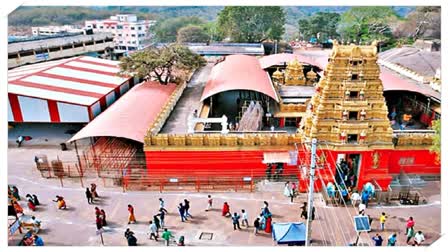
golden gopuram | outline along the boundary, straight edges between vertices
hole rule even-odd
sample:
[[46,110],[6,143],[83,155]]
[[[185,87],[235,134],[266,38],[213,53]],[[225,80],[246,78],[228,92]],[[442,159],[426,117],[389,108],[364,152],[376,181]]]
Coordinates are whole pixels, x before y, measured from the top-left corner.
[[352,148],[357,145],[357,150],[374,149],[393,149],[392,130],[387,116],[388,112],[383,93],[383,86],[379,77],[380,71],[377,61],[377,52],[376,41],[370,45],[362,46],[353,44],[347,45],[340,45],[335,41],[334,46],[323,76],[316,86],[316,92],[309,103],[305,117],[299,130],[302,134],[304,140],[308,142],[313,138],[317,138],[320,142],[328,144],[330,148],[337,149]]
[[295,59],[288,63],[288,64],[285,70],[284,77],[284,84],[287,85],[304,85],[306,84],[306,80],[304,74],[302,65],[301,65],[297,59]]

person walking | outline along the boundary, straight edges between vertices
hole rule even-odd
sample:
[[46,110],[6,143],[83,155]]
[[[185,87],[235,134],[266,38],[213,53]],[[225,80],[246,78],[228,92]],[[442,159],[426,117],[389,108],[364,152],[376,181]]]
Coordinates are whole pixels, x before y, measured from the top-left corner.
[[12,193],[15,198],[19,201],[21,200],[18,188],[15,186],[13,186],[12,189]]
[[212,200],[211,195],[208,195],[207,207],[205,211],[208,211],[212,209],[213,198]]
[[302,206],[300,208],[302,209],[300,217],[305,219],[309,218],[306,216],[308,216],[307,211],[307,202],[304,202]]
[[157,236],[158,238],[158,229],[155,223],[152,222],[154,221],[149,221],[149,228],[150,234],[149,239],[155,238],[153,239],[156,241],[158,241]]
[[222,210],[222,216],[228,217],[231,216],[230,209],[230,207],[228,203],[226,202],[224,202]]
[[101,215],[96,215],[96,226],[98,231],[102,229],[103,225],[102,227],[102,220]]
[[261,218],[257,217],[254,222],[254,234],[257,235],[258,233],[259,228],[260,230],[260,219]]
[[382,246],[383,239],[378,233],[372,238],[373,242],[374,240],[375,246]]
[[407,234],[406,232],[407,238],[406,243],[409,244],[410,240],[413,238],[415,233],[414,234],[414,229],[412,226],[410,229],[409,227]]
[[19,135],[16,141],[17,145],[18,143],[18,148],[20,148],[22,143],[23,143],[24,139],[24,137],[20,135],[20,137]]
[[160,210],[165,212],[167,214],[168,212],[165,208],[165,203],[163,199],[161,198],[159,198],[159,208]]
[[368,205],[370,194],[368,191],[364,190],[362,193],[361,200],[362,200],[362,204],[366,205],[365,206],[366,209],[368,206]]
[[92,198],[94,199],[99,197],[96,189],[97,187],[95,183],[93,183],[91,184],[91,188]]
[[101,210],[97,207],[93,208],[95,209],[95,217],[97,215],[101,215]]
[[29,209],[33,211],[37,210],[36,209],[36,206],[33,201],[32,199],[28,198],[28,202],[27,204]]
[[186,199],[184,199],[185,216],[185,218],[189,217],[193,218],[193,216],[189,213],[190,205],[190,201],[189,201]]
[[157,237],[158,235],[158,231],[161,227],[160,222],[160,220],[157,215],[154,215],[153,217],[153,221],[157,228]]
[[128,204],[128,209],[129,215],[128,220],[128,224],[132,224],[136,223],[136,219],[134,211],[134,207],[132,205]]
[[93,199],[91,191],[90,192],[89,188],[86,188],[85,194],[88,202],[88,204],[93,204]]
[[164,226],[164,220],[166,212],[162,209],[164,208],[160,208],[159,212],[160,213],[156,215],[160,217],[160,227],[163,228]]
[[247,212],[243,209],[242,210],[242,224],[246,226],[247,229],[249,227],[248,220],[248,216]]
[[174,237],[170,231],[169,232],[167,228],[165,228],[163,233],[162,236],[163,240],[165,240],[166,247],[167,246],[169,246],[169,242],[170,238],[174,238]]
[[413,246],[421,246],[421,245],[425,239],[424,235],[423,235],[422,231],[418,231],[414,238],[414,242]]
[[127,240],[128,246],[137,246],[137,240],[135,236],[134,237],[134,232],[132,232],[128,227],[125,232],[125,237]]
[[385,227],[385,223],[387,219],[386,213],[382,212],[382,213],[379,219],[380,223],[380,227],[381,231],[384,231]]
[[103,210],[105,209],[101,209],[100,213],[101,213],[100,215],[102,220],[102,224],[103,228],[105,226],[107,226],[106,215],[105,211]]
[[40,203],[36,195],[34,193],[32,196],[34,204],[37,206],[38,205],[40,205]]
[[388,237],[388,241],[387,246],[395,246],[397,239],[397,234],[394,233],[392,234]]
[[409,228],[413,228],[415,224],[415,220],[414,222],[413,217],[409,217],[408,221],[407,219],[406,228],[406,233],[407,235],[408,231]]
[[235,231],[238,227],[239,230],[241,230],[239,222],[240,216],[235,212],[233,216],[232,215],[232,220],[234,229]]
[[34,245],[37,246],[44,246],[44,242],[42,238],[36,234],[33,234]]
[[183,204],[181,203],[179,203],[178,209],[180,217],[181,217],[181,221],[183,222],[188,220],[187,219],[185,216],[185,208]]

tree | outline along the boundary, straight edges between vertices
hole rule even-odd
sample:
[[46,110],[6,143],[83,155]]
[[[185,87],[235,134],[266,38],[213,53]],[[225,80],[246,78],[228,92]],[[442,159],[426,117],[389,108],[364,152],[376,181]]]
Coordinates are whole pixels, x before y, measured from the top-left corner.
[[339,36],[337,29],[340,19],[340,14],[336,13],[323,12],[319,12],[314,15],[306,19],[300,19],[298,22],[300,32],[303,37],[303,39],[308,40],[313,37],[318,38],[318,41],[324,41],[330,38],[335,38]]
[[226,6],[218,15],[218,28],[221,34],[234,42],[259,43],[269,39],[274,40],[280,39],[284,32],[285,14],[282,7],[274,6]]
[[338,27],[338,31],[344,40],[354,40],[359,43],[361,41],[371,43],[374,39],[383,42],[388,41],[392,36],[392,32],[390,24],[397,21],[398,17],[392,7],[375,6],[377,7],[353,7],[342,15]]
[[199,43],[208,42],[210,38],[206,31],[202,27],[195,25],[189,25],[178,30],[177,37],[177,42],[180,43],[190,42],[195,43]]
[[180,29],[187,26],[192,25],[200,26],[205,24],[205,21],[197,17],[179,17],[175,18],[165,19],[164,21],[158,22],[154,28],[155,37],[158,42],[175,42],[177,38],[177,34]]
[[120,64],[121,74],[133,74],[140,78],[155,78],[162,84],[168,84],[173,77],[181,80],[184,76],[174,75],[173,73],[187,72],[202,66],[205,64],[205,60],[199,55],[194,53],[186,47],[178,44],[171,44],[160,48],[154,47],[150,47],[132,54],[128,57],[122,58]]
[[435,133],[433,137],[433,143],[430,149],[430,151],[436,153],[437,162],[438,161],[440,161],[441,141],[441,121],[439,118],[438,120],[432,121],[432,128],[435,132]]

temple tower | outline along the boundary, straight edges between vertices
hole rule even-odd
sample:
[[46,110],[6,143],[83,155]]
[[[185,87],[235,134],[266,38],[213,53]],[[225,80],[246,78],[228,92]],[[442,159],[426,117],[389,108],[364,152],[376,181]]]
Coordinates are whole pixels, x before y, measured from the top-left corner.
[[388,112],[383,93],[383,86],[379,77],[380,71],[377,61],[377,48],[375,42],[368,46],[348,45],[340,45],[336,42],[334,46],[323,76],[316,86],[316,92],[309,104],[305,118],[302,122],[300,130],[305,141],[310,141],[315,138],[326,143],[334,149],[342,150],[346,148],[364,150],[372,148],[377,149],[384,149],[393,148],[392,137],[392,130],[387,116]]
[[297,59],[292,60],[294,61],[289,62],[286,68],[284,76],[285,80],[285,85],[305,85],[306,80],[303,72],[303,68],[301,64],[299,63]]

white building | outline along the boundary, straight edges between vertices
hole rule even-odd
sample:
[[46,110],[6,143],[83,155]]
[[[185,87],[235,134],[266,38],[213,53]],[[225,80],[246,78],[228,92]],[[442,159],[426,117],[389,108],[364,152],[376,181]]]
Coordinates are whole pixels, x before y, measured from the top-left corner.
[[85,30],[83,29],[77,28],[73,26],[69,25],[66,25],[62,26],[50,26],[36,27],[32,27],[32,35],[35,36],[48,36],[61,34],[74,33],[81,33],[85,34]]
[[152,20],[137,20],[137,16],[132,14],[118,14],[120,15],[111,16],[110,19],[104,20],[95,20],[85,21],[85,28],[91,28],[95,32],[109,32],[114,34],[115,49],[130,51],[141,49],[148,43],[151,36],[150,31],[150,27],[154,25],[156,21]]

